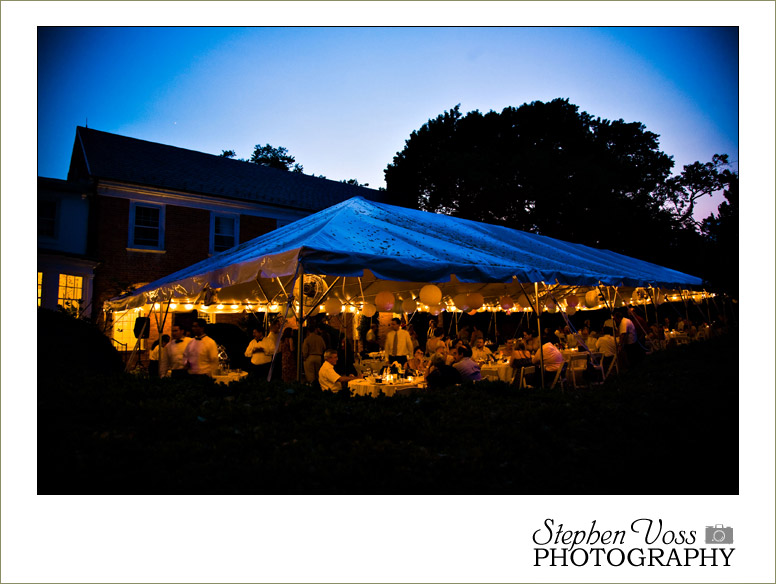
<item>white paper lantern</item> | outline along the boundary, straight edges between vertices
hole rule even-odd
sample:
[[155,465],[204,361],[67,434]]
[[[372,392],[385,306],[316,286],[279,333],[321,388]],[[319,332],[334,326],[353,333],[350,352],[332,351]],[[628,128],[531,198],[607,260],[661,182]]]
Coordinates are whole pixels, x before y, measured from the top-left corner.
[[393,294],[387,291],[382,292],[378,293],[375,299],[375,305],[378,310],[382,312],[388,312],[392,310],[395,304],[395,299]]
[[371,318],[377,311],[375,305],[371,303],[365,303],[362,308],[362,315],[368,318]]
[[499,304],[503,310],[509,310],[513,308],[515,304],[514,300],[508,295],[504,295],[499,300]]
[[430,284],[421,288],[419,295],[421,302],[429,306],[438,305],[442,299],[442,291],[437,285]]
[[476,292],[468,295],[466,299],[470,309],[476,310],[483,306],[484,302],[484,298],[482,294]]
[[579,298],[575,295],[571,295],[566,299],[568,308],[569,307],[574,307],[578,306],[579,300]]
[[469,310],[470,306],[468,302],[468,298],[466,294],[458,294],[453,298],[453,302],[455,306],[458,310],[465,311]]
[[402,308],[404,313],[410,313],[416,311],[417,305],[416,301],[411,298],[407,298],[402,303]]
[[530,308],[531,305],[526,295],[520,295],[518,299],[517,300],[516,305],[520,307],[522,309]]
[[577,310],[576,306],[568,306],[566,310],[566,314],[570,316],[574,315],[575,314]]
[[555,302],[551,297],[550,299],[549,299],[545,302],[545,306],[547,310],[548,313],[555,313],[557,310],[557,306]]
[[599,294],[597,290],[591,290],[586,293],[585,298],[585,306],[588,308],[596,308],[599,304]]
[[327,314],[332,315],[336,315],[341,313],[343,308],[341,303],[338,299],[334,298],[330,298],[325,301],[324,307]]
[[442,312],[442,308],[444,308],[439,304],[435,304],[437,305],[430,305],[428,308],[428,312],[433,315],[437,316]]

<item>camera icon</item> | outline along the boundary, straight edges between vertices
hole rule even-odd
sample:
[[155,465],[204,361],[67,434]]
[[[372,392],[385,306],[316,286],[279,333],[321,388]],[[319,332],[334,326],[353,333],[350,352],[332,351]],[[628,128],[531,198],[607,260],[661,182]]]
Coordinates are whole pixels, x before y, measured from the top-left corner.
[[721,524],[717,524],[713,526],[706,526],[705,533],[705,542],[708,544],[733,544],[733,527],[725,527]]

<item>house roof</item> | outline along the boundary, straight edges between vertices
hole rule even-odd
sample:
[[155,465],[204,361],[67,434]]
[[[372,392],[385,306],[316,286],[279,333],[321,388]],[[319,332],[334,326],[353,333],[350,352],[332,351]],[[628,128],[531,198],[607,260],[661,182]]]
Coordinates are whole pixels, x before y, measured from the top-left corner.
[[137,139],[77,126],[68,179],[102,179],[213,196],[247,200],[270,205],[313,211],[326,208],[356,196],[377,201],[384,201],[384,192],[294,172],[285,171],[205,153]]

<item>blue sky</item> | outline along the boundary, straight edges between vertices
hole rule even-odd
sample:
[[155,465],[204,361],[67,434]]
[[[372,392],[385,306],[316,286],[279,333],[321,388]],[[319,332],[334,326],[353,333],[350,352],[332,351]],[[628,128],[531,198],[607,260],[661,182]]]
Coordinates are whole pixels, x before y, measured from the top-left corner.
[[[257,143],[286,147],[307,172],[337,180],[355,178],[375,188],[384,186],[383,171],[411,133],[428,120],[460,103],[462,112],[497,110],[533,101],[566,98],[594,116],[640,122],[660,137],[660,149],[674,157],[676,173],[687,163],[710,160],[715,153],[727,153],[738,171],[738,29],[734,27],[599,27],[371,27],[163,28],[50,27],[38,29],[38,174],[58,178],[66,177],[76,126],[87,123],[92,128],[214,154],[230,148],[247,159]],[[721,198],[704,202],[696,216],[704,217],[716,209]]]

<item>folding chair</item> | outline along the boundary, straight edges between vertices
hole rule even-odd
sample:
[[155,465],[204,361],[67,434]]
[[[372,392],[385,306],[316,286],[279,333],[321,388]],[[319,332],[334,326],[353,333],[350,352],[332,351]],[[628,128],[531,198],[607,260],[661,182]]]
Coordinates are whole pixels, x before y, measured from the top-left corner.
[[562,390],[565,388],[565,383],[566,379],[565,379],[564,375],[567,369],[568,362],[564,362],[562,366],[558,370],[555,375],[552,382],[549,387],[549,389],[553,389],[557,384],[560,384]]
[[580,372],[584,373],[587,369],[588,353],[582,353],[580,354],[571,356],[567,362],[566,373],[566,379],[570,379],[574,388],[577,389],[577,374]]
[[618,357],[613,357],[606,374],[607,379],[612,373],[614,369],[615,371],[616,369],[616,373],[619,374]]
[[523,366],[520,371],[520,374],[515,376],[513,379],[512,385],[517,387],[519,389],[526,388],[530,388],[534,387],[527,384],[527,377],[535,374],[536,370],[536,366]]
[[601,377],[601,381],[595,383],[598,384],[603,383],[606,378],[606,371],[604,370],[603,357],[603,353],[599,352],[592,352],[590,358],[591,367],[599,373]]

